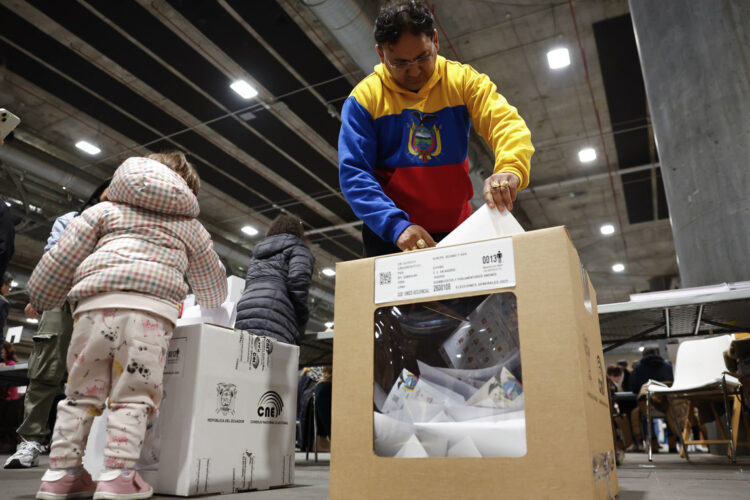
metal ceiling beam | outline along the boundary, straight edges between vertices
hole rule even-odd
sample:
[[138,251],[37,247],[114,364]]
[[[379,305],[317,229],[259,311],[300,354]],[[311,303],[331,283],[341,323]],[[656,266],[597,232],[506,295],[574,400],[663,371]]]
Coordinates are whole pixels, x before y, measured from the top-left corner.
[[[58,39],[68,43],[71,49],[94,64],[99,66],[103,71],[120,80],[136,92],[140,92],[141,96],[149,100],[159,107],[169,101],[163,96],[145,95],[143,89],[135,88],[139,85],[149,90],[148,86],[139,81],[134,84],[128,81],[128,72],[83,42],[60,26],[55,25]],[[7,40],[5,41],[73,83],[97,98],[106,101],[102,96],[66,75],[35,55],[28,52],[25,48]],[[29,6],[25,5],[16,6],[19,10],[18,14],[27,17],[36,24],[49,26],[54,24],[53,20]],[[341,218],[316,201],[305,203],[306,198],[311,198],[306,194],[302,195],[303,200],[299,200],[324,215],[329,214],[328,219],[334,222],[344,222]],[[160,132],[127,111],[110,104],[118,110],[158,136]],[[233,178],[234,181],[266,200],[269,206],[277,206],[273,201],[269,199],[262,193],[245,184],[242,180]],[[293,191],[298,188],[290,188],[290,183],[269,170],[276,179],[280,187],[288,192]],[[194,156],[217,171],[232,178],[211,162],[201,156],[194,153],[188,149]],[[335,240],[329,240],[354,256],[358,255],[355,251]],[[171,110],[173,116],[183,117],[188,113],[177,107]],[[258,213],[254,218],[261,219],[264,225],[268,225],[271,221]],[[177,149],[187,149],[174,142],[168,135],[161,137],[173,143]],[[225,142],[224,138],[217,134],[213,134],[214,141]],[[228,147],[237,148],[230,142]],[[358,237],[356,232],[351,236]],[[88,55],[82,51],[88,51]]]

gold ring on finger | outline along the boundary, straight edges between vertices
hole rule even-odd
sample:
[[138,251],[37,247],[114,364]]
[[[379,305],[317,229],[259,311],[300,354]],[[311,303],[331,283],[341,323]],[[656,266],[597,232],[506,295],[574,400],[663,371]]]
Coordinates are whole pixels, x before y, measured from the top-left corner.
[[498,188],[502,185],[498,182],[499,181],[493,180],[490,185],[493,189]]
[[509,186],[509,182],[508,180],[504,180],[500,183],[500,187],[503,188],[508,188]]
[[425,241],[425,240],[420,238],[416,243],[416,246],[421,249],[421,248],[425,248],[427,245]]

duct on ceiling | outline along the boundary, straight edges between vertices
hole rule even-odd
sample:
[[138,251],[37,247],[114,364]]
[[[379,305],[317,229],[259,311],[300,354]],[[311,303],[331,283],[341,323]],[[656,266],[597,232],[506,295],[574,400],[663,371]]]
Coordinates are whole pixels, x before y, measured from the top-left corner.
[[46,154],[37,150],[33,153],[12,142],[0,148],[0,160],[17,169],[24,171],[58,186],[64,186],[72,193],[86,200],[99,183],[84,176],[73,174],[74,167],[65,165],[67,167],[58,166],[56,162],[47,161],[43,159]]
[[301,0],[303,4],[309,8],[332,35],[352,58],[365,75],[372,73],[374,67],[379,61],[374,46],[375,42],[372,36],[374,25],[374,16],[364,11],[362,7],[355,0]]

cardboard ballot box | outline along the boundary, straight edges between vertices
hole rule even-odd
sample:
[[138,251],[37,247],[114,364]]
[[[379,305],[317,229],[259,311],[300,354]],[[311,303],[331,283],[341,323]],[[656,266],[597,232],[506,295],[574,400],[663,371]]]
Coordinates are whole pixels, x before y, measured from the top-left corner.
[[[157,494],[187,496],[238,492],[294,484],[297,373],[299,347],[278,342],[274,340],[207,324],[196,324],[176,328],[170,343],[164,379],[164,396],[158,417],[147,433],[138,469]],[[95,478],[97,467],[101,468],[105,429],[103,418],[98,416],[93,425],[84,463]]]
[[[333,384],[333,424],[330,496],[332,500],[391,498],[468,499],[506,498],[521,499],[611,499],[618,491],[605,371],[594,292],[565,228],[559,227],[488,240],[337,264],[335,311],[337,337],[333,355],[337,374],[346,373],[346,381]],[[481,304],[461,314],[452,309],[439,318],[455,316],[455,332],[444,337],[430,360],[413,338],[428,336],[441,325],[431,318],[403,326],[402,349],[398,357],[384,358],[383,349],[375,347],[391,324],[382,319],[384,308],[391,308],[391,317],[422,313],[416,307],[434,311],[465,299]],[[495,337],[470,345],[477,353],[451,347],[465,337],[490,334],[469,331],[475,316],[487,317],[518,335],[504,340],[521,359],[502,359],[500,346],[494,351],[499,365],[479,347],[493,344]],[[445,410],[425,423],[414,423],[415,432],[402,448],[388,447],[387,440],[397,435],[405,424],[393,420],[375,444],[375,432],[389,416],[385,414],[395,397],[404,412],[423,412],[441,402]],[[488,422],[480,413],[498,411],[494,408],[472,406],[482,399],[513,403],[515,412]],[[487,372],[492,377],[480,391],[469,385],[472,373]],[[442,378],[454,385],[450,398],[434,383]],[[469,411],[480,412],[471,419],[455,416]],[[486,310],[494,299],[500,302],[494,313]],[[440,441],[442,458],[431,454]],[[462,364],[445,365],[451,355]],[[416,362],[401,369],[411,355]],[[474,365],[477,355],[488,365]],[[381,364],[394,364],[390,372]],[[395,379],[391,393],[386,385]]]

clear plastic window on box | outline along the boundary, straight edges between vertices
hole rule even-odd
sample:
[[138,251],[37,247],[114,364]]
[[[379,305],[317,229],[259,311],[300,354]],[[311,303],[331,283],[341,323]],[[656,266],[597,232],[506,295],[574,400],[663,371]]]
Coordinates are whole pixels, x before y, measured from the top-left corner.
[[375,358],[374,363],[374,422],[373,445],[377,456],[406,458],[447,457],[520,457],[526,454],[526,434],[523,383],[518,328],[516,296],[510,292],[383,307],[375,310],[374,321]]

